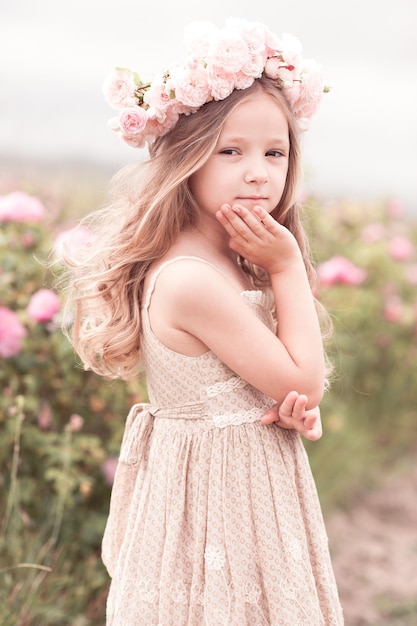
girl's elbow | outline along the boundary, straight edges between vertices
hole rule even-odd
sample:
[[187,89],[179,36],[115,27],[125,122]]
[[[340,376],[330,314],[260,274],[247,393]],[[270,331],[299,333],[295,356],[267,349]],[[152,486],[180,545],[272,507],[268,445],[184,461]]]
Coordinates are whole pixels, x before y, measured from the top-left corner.
[[304,392],[308,399],[306,409],[308,410],[313,408],[319,405],[323,398],[324,393],[325,389],[325,384],[324,380],[320,381],[313,385],[309,384],[308,389]]

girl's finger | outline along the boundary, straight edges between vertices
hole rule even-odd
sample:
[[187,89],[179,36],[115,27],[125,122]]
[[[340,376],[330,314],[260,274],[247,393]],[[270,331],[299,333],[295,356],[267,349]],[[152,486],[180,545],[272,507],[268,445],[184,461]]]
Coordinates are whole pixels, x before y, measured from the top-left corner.
[[271,424],[274,422],[279,422],[278,406],[274,404],[274,406],[267,410],[263,417],[262,416],[261,422],[266,425]]
[[287,394],[287,396],[279,407],[278,412],[283,418],[288,418],[292,417],[294,408],[298,398],[298,394],[296,391],[292,391]]
[[303,420],[305,417],[305,409],[308,401],[307,396],[303,394],[299,394],[294,404],[292,412],[292,417],[295,419],[299,420]]

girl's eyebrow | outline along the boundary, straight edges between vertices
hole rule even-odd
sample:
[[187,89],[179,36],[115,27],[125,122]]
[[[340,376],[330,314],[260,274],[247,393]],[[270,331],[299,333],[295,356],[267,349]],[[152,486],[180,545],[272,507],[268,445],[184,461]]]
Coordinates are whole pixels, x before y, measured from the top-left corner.
[[[247,138],[242,135],[230,135],[224,134],[226,135],[221,136],[218,141],[218,145],[226,143],[226,144],[233,143],[243,143],[247,142]],[[289,145],[289,138],[284,135],[275,135],[268,138],[266,143],[273,145]]]

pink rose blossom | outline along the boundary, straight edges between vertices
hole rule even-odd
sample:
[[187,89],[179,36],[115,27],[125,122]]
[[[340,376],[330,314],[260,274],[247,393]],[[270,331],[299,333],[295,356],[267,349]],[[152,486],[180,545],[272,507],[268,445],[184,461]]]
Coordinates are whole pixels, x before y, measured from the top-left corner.
[[120,129],[123,135],[134,136],[143,132],[147,122],[147,117],[146,112],[142,107],[131,106],[133,107],[128,107],[122,110],[119,116],[119,123]]
[[279,75],[279,71],[282,65],[282,61],[276,56],[270,58],[266,61],[264,71],[266,76],[271,79],[276,80]]
[[69,430],[72,432],[78,432],[82,430],[84,423],[84,419],[78,414],[72,414],[70,417],[68,427],[69,425]]
[[27,309],[28,315],[35,321],[41,323],[50,321],[53,317],[61,308],[61,303],[56,293],[52,290],[43,288],[34,293],[30,299]]
[[257,55],[253,55],[249,58],[248,62],[243,65],[241,72],[237,73],[237,78],[242,72],[245,74],[253,78],[258,78],[262,76],[264,65],[264,58],[259,54]]
[[122,135],[122,138],[125,143],[131,147],[136,148],[138,149],[143,148],[146,146],[146,140],[143,134],[139,134],[137,135],[132,136],[126,135]]
[[26,329],[20,321],[16,313],[6,307],[0,306],[0,356],[4,358],[12,357],[18,354],[22,347],[22,342],[27,333]]
[[235,85],[235,74],[225,73],[221,67],[211,66],[209,68],[209,81],[210,91],[215,101],[216,100],[222,100],[232,93]]
[[56,237],[53,248],[54,254],[56,259],[62,262],[65,262],[66,257],[70,257],[73,254],[79,254],[84,249],[88,249],[94,243],[94,235],[90,230],[83,226],[79,226],[75,228],[63,231]]
[[208,101],[209,89],[207,78],[207,72],[201,67],[196,68],[183,71],[181,74],[176,76],[176,81],[175,96],[181,103],[187,106],[198,108]]
[[149,89],[144,96],[144,102],[150,106],[155,108],[164,110],[168,106],[172,104],[172,99],[165,83],[161,79],[161,82],[154,81]]
[[226,73],[234,73],[240,71],[244,65],[248,62],[249,56],[249,51],[247,45],[239,33],[231,29],[226,29],[222,31],[214,42],[210,50],[209,56],[211,64],[220,67]]
[[177,106],[174,107],[170,107],[164,111],[162,118],[160,112],[154,109],[148,109],[147,113],[148,117],[147,125],[143,135],[145,141],[152,141],[152,139],[155,135],[157,129],[163,129],[166,133],[174,126],[178,120],[179,114],[177,111]]
[[302,78],[301,91],[304,95],[307,101],[317,101],[317,99],[321,98],[324,91],[324,77],[319,64],[312,60],[305,60],[300,68],[300,74]]
[[116,69],[105,79],[103,86],[103,92],[106,100],[109,105],[117,110],[118,110],[135,105],[135,99],[134,94],[136,87],[133,73],[127,69]]
[[115,457],[109,457],[101,464],[101,471],[103,475],[105,481],[108,486],[112,486],[113,485],[118,463],[118,459]]
[[32,232],[27,232],[22,235],[22,237],[21,242],[23,247],[27,249],[32,248],[30,247],[34,246],[36,240]]
[[301,69],[302,81],[299,85],[299,90],[296,101],[294,98],[295,93],[288,96],[291,102],[295,116],[300,119],[304,118],[309,119],[316,111],[321,101],[324,90],[324,80],[323,75],[318,65],[313,61],[305,61]]
[[[292,88],[294,84],[294,71],[285,67],[281,67],[277,69],[277,74],[276,78],[280,81],[280,83],[285,91]],[[295,92],[293,98],[295,95],[299,91]]]
[[39,199],[35,197],[19,191],[15,191],[5,196],[0,197],[0,222],[39,222],[45,216],[45,208]]
[[229,18],[226,22],[226,26],[239,31],[249,50],[251,55],[266,55],[266,46],[265,42],[266,36],[266,28],[261,22],[249,22],[243,19],[237,18]]
[[374,243],[380,241],[385,237],[386,233],[386,229],[384,225],[380,223],[373,223],[369,224],[362,229],[361,235],[361,239],[366,243]]
[[365,279],[367,274],[365,270],[356,266],[347,258],[340,256],[334,256],[327,261],[322,263],[318,266],[317,271],[320,281],[321,286],[328,287],[336,284],[357,285],[362,283]]
[[385,302],[383,310],[383,315],[386,320],[392,323],[399,323],[403,319],[404,313],[404,303],[402,299],[397,295],[393,295]]
[[388,244],[388,252],[392,259],[399,261],[404,261],[409,260],[413,256],[414,252],[414,247],[411,241],[407,237],[401,236],[396,236],[391,239]]
[[248,73],[240,72],[235,75],[235,81],[234,88],[237,89],[246,89],[252,85],[255,79],[253,76],[246,74]]

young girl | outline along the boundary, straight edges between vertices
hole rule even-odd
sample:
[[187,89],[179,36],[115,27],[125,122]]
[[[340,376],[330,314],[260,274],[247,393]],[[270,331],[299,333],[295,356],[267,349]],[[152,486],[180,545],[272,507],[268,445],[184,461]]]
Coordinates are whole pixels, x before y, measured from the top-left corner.
[[296,202],[300,165],[299,134],[318,105],[324,86],[317,65],[302,58],[299,42],[287,34],[280,40],[260,24],[230,19],[223,31],[202,23],[188,31],[190,51],[184,66],[175,66],[149,85],[127,70],[117,70],[105,84],[106,97],[122,111],[110,124],[131,146],[149,145],[150,158],[118,178],[114,204],[87,219],[88,228],[97,234],[81,260],[74,261],[70,289],[74,308],[71,338],[86,367],[108,377],[134,378],[144,365],[150,404],[134,405],[127,419],[103,545],[103,558],[112,579],[107,608],[107,624],[113,626],[273,626],[335,626],[343,623],[321,511],[300,433],[314,440],[322,434],[318,405],[324,391],[326,368],[317,308],[311,290],[313,272]]

